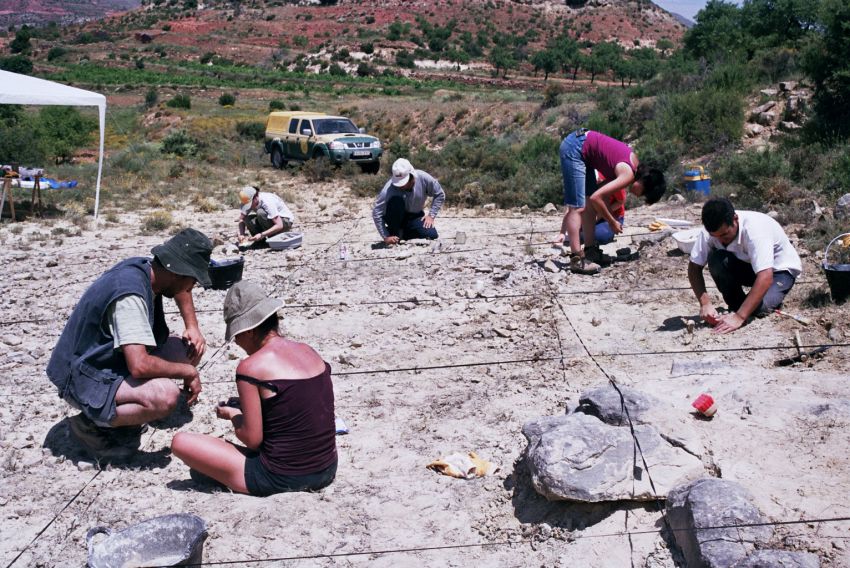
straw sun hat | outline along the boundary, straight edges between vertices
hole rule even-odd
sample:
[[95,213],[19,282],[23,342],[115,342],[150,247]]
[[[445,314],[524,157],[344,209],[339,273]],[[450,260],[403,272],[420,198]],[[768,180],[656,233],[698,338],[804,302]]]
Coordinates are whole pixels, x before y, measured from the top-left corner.
[[225,298],[223,312],[226,325],[226,339],[229,341],[238,334],[255,328],[268,318],[284,305],[279,299],[269,297],[259,285],[250,281],[243,280],[234,284],[229,290]]

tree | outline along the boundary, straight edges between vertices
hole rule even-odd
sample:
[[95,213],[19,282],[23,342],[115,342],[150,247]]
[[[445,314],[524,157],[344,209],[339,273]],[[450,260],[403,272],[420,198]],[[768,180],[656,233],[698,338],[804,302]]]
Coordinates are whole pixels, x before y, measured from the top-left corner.
[[76,149],[89,143],[93,132],[97,127],[97,121],[92,117],[82,115],[78,110],[72,107],[58,106],[48,106],[40,109],[38,127],[42,134],[47,154],[58,163],[68,161]]
[[591,83],[594,82],[596,75],[605,73],[606,71],[616,69],[618,65],[618,61],[622,58],[622,47],[615,43],[611,42],[601,42],[594,45],[590,55],[587,59],[584,66],[585,70],[591,74]]
[[531,58],[531,62],[534,67],[535,72],[540,71],[544,71],[544,81],[547,81],[549,74],[556,71],[559,67],[556,53],[548,49],[544,49],[533,54]]
[[556,54],[556,58],[561,69],[565,75],[571,73],[574,81],[581,63],[581,53],[579,49],[578,42],[567,34],[565,33],[555,38],[550,44],[550,49]]
[[722,0],[709,0],[705,7],[696,14],[696,25],[686,32],[684,38],[684,45],[689,54],[697,58],[703,57],[709,60],[716,60],[725,55],[727,59],[733,59],[745,53],[749,47],[749,43],[743,28],[741,9],[733,3]]
[[15,38],[10,42],[9,47],[12,54],[28,54],[31,50],[31,45],[30,41],[31,35],[29,28],[24,27],[16,33]]
[[660,65],[656,51],[650,48],[638,48],[629,52],[632,62],[634,76],[640,81],[645,81],[651,79],[658,72]]
[[803,65],[814,83],[815,89],[814,97],[815,107],[822,130],[831,131],[844,135],[850,134],[850,60],[847,55],[850,51],[850,7],[845,0],[823,0],[819,16],[822,32],[805,52]]
[[503,72],[503,78],[507,76],[508,70],[516,67],[517,63],[509,49],[502,45],[495,45],[491,50],[488,60],[495,70],[495,74],[498,75],[501,69]]

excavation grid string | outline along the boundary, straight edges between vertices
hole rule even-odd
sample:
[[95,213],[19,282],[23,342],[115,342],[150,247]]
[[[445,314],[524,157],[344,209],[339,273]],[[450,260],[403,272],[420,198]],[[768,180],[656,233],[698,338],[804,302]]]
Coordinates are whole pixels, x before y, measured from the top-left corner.
[[[375,549],[375,550],[291,556],[204,562],[195,564],[189,564],[186,566],[212,566],[261,564],[275,562],[340,558],[373,555],[381,555],[449,550],[511,546],[527,544],[535,544],[541,542],[532,538],[507,540],[484,543],[469,543],[453,545],[442,545],[401,548]],[[704,527],[675,529],[668,527],[667,530],[676,533],[698,533],[704,531],[754,528],[768,526],[773,527],[820,523],[837,523],[850,521],[850,517],[834,517],[826,518],[808,519],[754,523],[734,523]],[[571,534],[571,539],[578,540],[616,538],[645,535],[654,535],[659,534],[659,529],[634,531],[621,531],[609,533],[594,534]]]

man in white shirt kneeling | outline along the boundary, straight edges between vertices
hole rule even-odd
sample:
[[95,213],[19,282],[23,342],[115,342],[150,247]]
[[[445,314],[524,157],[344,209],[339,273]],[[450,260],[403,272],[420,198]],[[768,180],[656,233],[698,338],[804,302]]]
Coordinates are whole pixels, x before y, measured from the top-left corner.
[[[691,252],[688,268],[689,282],[700,304],[700,316],[720,333],[728,333],[739,329],[751,315],[766,315],[778,308],[802,271],[800,258],[780,225],[772,218],[760,212],[736,211],[727,198],[712,198],[705,203],[702,210],[702,221],[705,231],[699,235]],[[703,270],[707,263],[713,279],[731,312],[721,316],[716,311],[706,290]],[[744,291],[743,287],[750,287],[749,293]]]

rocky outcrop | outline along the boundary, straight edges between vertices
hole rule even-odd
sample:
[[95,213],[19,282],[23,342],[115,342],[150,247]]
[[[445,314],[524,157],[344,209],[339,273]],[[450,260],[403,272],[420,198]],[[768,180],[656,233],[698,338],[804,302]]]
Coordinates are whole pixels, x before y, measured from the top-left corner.
[[754,504],[748,491],[736,483],[718,478],[704,478],[673,489],[668,496],[666,506],[667,521],[674,541],[683,554],[686,566],[712,568],[743,567],[777,567],[818,568],[819,558],[813,554],[775,550],[764,550],[773,537],[774,530]]
[[[698,455],[702,445],[686,436],[684,441],[675,439],[648,422],[659,417],[664,412],[657,400],[637,391],[622,388],[623,398],[611,385],[583,393],[579,406],[573,414],[539,418],[523,425],[523,433],[528,441],[526,456],[534,488],[549,500],[592,502],[628,500],[643,501],[664,499],[670,490],[680,483],[704,476],[705,468]],[[693,451],[687,449],[689,443],[699,450]],[[646,472],[643,459],[651,466]],[[629,416],[634,432],[629,426]]]

